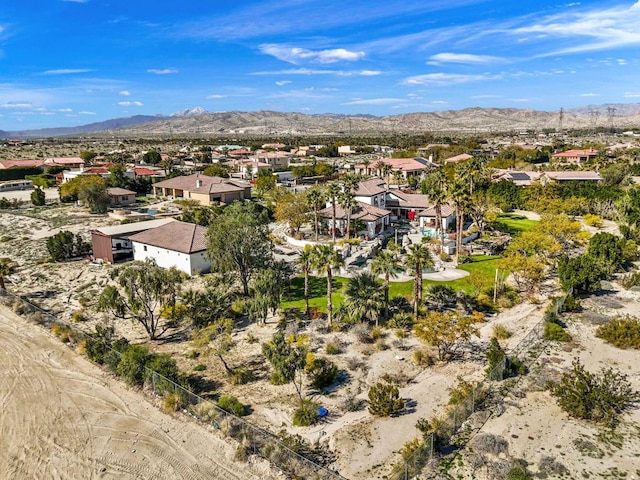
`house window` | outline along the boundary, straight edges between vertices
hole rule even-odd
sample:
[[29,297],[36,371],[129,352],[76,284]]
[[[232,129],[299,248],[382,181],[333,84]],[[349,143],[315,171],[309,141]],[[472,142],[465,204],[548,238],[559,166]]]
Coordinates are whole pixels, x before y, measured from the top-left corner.
[[144,252],[145,251],[147,251],[147,247],[145,244],[143,247]]

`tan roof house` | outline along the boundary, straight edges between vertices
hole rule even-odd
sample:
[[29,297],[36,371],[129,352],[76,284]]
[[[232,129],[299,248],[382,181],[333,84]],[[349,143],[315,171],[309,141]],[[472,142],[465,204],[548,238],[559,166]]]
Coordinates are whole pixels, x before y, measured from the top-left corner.
[[207,229],[199,225],[177,221],[174,221],[129,237],[132,244],[134,260],[140,260],[153,259],[160,266],[166,268],[176,267],[177,269],[190,275],[208,272],[211,268],[211,263],[207,255]]
[[[389,225],[391,211],[371,205],[357,200],[355,208],[351,211],[351,221],[358,220],[362,222],[365,227],[366,235],[373,238],[383,231]],[[346,233],[347,217],[347,212],[340,206],[336,204],[336,231],[343,235]],[[330,230],[332,228],[333,208],[330,206],[318,212],[320,217]],[[355,234],[360,232],[351,231]]]
[[116,187],[107,188],[107,192],[110,198],[110,204],[113,206],[121,206],[135,204],[136,202],[136,192],[127,189]]
[[160,197],[168,197],[176,199],[190,199],[198,201],[201,205],[206,206],[219,203],[229,204],[236,200],[251,199],[251,184],[238,180],[207,176],[196,173],[191,175],[176,177],[158,182],[153,185],[154,195]]
[[586,149],[580,150],[576,149],[574,150],[570,150],[552,155],[551,159],[557,163],[580,164],[588,161],[594,158],[598,155],[598,151],[594,149]]

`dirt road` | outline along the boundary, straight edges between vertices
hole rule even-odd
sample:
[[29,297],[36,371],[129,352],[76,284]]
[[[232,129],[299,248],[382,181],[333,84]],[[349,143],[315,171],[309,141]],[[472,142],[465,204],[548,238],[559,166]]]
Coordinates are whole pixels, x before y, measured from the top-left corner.
[[96,479],[100,478],[133,479],[248,479],[259,477],[242,471],[242,464],[232,463],[233,448],[201,426],[163,413],[147,401],[140,393],[131,390],[68,348],[37,326],[30,324],[4,307],[0,307],[0,479]]

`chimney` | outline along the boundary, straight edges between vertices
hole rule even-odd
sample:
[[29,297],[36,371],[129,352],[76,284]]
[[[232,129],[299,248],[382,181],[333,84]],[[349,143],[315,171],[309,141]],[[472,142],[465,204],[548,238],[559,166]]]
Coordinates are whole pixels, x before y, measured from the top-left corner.
[[201,188],[202,186],[202,180],[199,178],[199,174],[196,178],[196,188]]

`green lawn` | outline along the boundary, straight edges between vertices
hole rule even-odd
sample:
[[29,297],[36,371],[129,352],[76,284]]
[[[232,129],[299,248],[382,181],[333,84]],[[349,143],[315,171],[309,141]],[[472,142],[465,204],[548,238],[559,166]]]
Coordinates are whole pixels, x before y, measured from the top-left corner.
[[[498,261],[503,257],[493,256],[473,255],[471,263],[463,264],[458,267],[467,271],[479,278],[490,286],[493,282]],[[283,308],[297,307],[303,310],[305,305],[304,300],[304,279],[301,275],[292,279],[289,292],[282,304]],[[324,311],[326,310],[326,278],[311,276],[309,280],[310,298],[310,306],[317,307]],[[475,286],[470,282],[469,276],[461,279],[445,282],[441,282],[426,280],[422,281],[425,287],[432,284],[445,284],[457,290],[471,291]],[[401,294],[409,298],[413,295],[413,281],[397,282],[391,281],[390,286],[390,298]],[[343,289],[348,278],[340,277],[333,277],[333,303],[335,309],[344,301]]]
[[511,234],[517,234],[522,232],[531,230],[539,221],[531,220],[521,215],[508,213],[503,213],[498,215],[498,219],[497,223],[503,228],[497,228]]

